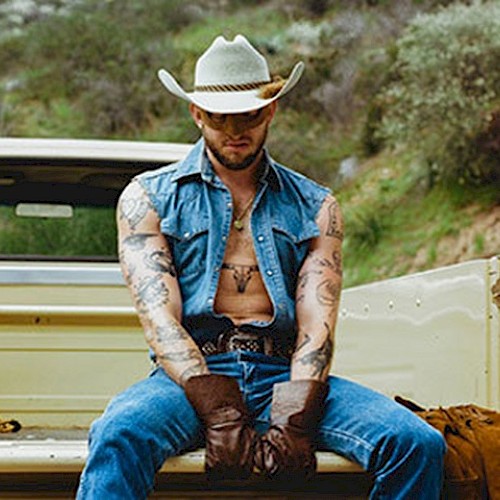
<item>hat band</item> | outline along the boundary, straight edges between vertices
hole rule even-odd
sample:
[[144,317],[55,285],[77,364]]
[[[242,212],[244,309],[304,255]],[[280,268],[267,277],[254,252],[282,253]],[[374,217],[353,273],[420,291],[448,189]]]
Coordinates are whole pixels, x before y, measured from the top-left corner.
[[255,82],[243,84],[226,84],[204,85],[196,85],[194,88],[195,91],[200,92],[233,92],[253,90],[258,88],[271,82],[267,81],[261,81],[259,82]]

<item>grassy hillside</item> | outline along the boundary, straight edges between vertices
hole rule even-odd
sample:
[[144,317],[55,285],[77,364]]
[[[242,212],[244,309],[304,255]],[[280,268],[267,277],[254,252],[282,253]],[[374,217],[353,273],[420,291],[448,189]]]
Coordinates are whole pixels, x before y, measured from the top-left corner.
[[[32,3],[31,10],[16,11],[14,0],[0,2],[0,136],[111,138],[160,141],[193,142],[198,132],[191,122],[185,104],[167,94],[156,78],[156,70],[164,66],[173,72],[187,89],[191,86],[195,60],[217,35],[245,34],[269,60],[272,72],[286,77],[296,60],[305,61],[307,70],[298,87],[280,103],[280,112],[272,127],[268,143],[274,158],[332,187],[342,204],[346,222],[345,263],[345,285],[349,286],[468,259],[500,254],[500,187],[493,182],[436,182],[433,168],[442,160],[423,155],[418,144],[446,144],[448,129],[443,128],[443,137],[422,126],[409,143],[395,134],[396,142],[385,142],[379,134],[393,98],[383,91],[389,84],[404,81],[404,69],[394,64],[402,49],[398,44],[416,16],[441,12],[463,2],[428,0],[403,1],[263,0],[252,2],[221,0],[200,0],[196,2],[166,0],[46,0]],[[498,138],[491,127],[483,130],[483,144],[497,144]],[[347,160],[355,167],[349,179],[338,173]],[[483,91],[477,73],[474,78],[474,90]],[[476,73],[481,54],[470,61]],[[500,169],[498,155],[489,168]],[[460,163],[462,149],[453,161]],[[398,109],[405,110],[403,100]]]
[[412,157],[404,152],[394,153],[384,152],[363,163],[361,173],[354,182],[340,190],[338,195],[344,210],[346,222],[346,238],[344,247],[345,269],[345,283],[350,286],[434,268],[476,258],[488,257],[500,254],[500,203],[498,187],[494,185],[471,189],[462,186],[446,187],[439,186],[429,190]]

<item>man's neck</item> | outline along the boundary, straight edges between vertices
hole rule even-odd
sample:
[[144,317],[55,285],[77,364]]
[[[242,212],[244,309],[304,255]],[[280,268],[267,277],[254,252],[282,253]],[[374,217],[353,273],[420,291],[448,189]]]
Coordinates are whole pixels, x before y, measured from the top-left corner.
[[256,188],[261,171],[261,164],[264,152],[263,149],[254,162],[245,168],[240,170],[236,170],[230,169],[221,164],[213,155],[209,149],[208,152],[208,157],[217,175],[233,194],[234,194]]

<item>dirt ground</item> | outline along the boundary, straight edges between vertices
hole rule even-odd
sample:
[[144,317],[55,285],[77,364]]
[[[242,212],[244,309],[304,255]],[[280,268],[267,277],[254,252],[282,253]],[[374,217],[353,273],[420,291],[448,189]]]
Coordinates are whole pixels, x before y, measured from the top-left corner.
[[[472,216],[473,222],[468,226],[464,228],[456,235],[452,235],[444,237],[437,246],[436,253],[436,259],[433,263],[434,268],[445,266],[478,258],[486,258],[495,256],[500,254],[500,206],[496,206],[489,213],[480,213]],[[416,272],[424,266],[428,258],[428,248],[422,248],[417,254],[413,262],[409,272]],[[471,207],[472,212],[475,207]]]

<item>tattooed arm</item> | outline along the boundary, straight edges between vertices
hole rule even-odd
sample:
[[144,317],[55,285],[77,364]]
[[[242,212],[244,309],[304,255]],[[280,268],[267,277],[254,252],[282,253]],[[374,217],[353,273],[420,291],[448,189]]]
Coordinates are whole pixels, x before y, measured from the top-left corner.
[[181,325],[182,307],[181,296],[172,257],[168,243],[160,230],[160,221],[157,213],[147,194],[137,181],[132,181],[121,194],[118,205],[117,216],[119,256],[123,275],[131,294],[144,330],[146,339],[164,370],[179,384],[184,385],[188,378],[194,375],[209,373],[205,361],[197,345]]
[[327,196],[318,214],[317,221],[321,234],[311,244],[308,255],[299,273],[296,294],[296,310],[298,333],[297,344],[292,359],[292,369],[291,376],[292,380],[305,379],[325,380],[329,372],[334,348],[334,334],[339,303],[342,279],[341,249],[343,236],[343,224],[339,205],[332,196]]

